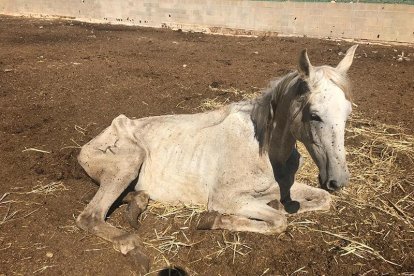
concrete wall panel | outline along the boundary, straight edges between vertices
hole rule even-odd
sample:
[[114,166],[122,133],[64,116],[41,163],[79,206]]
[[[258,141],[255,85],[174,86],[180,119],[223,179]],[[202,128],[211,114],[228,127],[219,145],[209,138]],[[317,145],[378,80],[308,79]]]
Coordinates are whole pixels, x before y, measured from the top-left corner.
[[292,2],[236,0],[208,0],[204,1],[176,0],[165,1],[155,0],[44,0],[0,0],[0,13],[10,15],[66,17],[83,21],[156,27],[167,27],[175,29],[179,28],[184,30],[231,34],[260,34],[269,33],[289,35],[341,38],[365,39],[414,43],[414,5],[366,3]]

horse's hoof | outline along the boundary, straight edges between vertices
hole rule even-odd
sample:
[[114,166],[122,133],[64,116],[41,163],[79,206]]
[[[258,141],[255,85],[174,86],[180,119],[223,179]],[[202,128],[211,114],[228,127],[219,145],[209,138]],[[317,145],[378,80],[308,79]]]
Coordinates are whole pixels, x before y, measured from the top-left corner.
[[290,214],[297,213],[300,208],[300,203],[297,201],[290,201],[285,203],[284,204],[284,208],[286,212]]
[[138,248],[137,248],[130,251],[126,254],[131,260],[136,268],[137,268],[137,272],[142,273],[148,273],[150,268],[150,261],[149,257],[145,254],[144,254],[142,250]]

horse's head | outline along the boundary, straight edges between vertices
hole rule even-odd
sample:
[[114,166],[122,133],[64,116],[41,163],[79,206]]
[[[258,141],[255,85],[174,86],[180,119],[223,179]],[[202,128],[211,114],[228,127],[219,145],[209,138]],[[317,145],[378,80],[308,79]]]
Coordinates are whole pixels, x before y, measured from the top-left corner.
[[346,76],[346,74],[352,63],[357,44],[348,50],[345,56],[336,68],[328,66],[315,67],[311,65],[306,50],[302,51],[299,62],[299,70],[302,89],[299,89],[298,104],[291,109],[293,121],[291,130],[294,136],[305,145],[319,169],[319,182],[322,188],[333,191],[339,189],[347,184],[349,180],[349,173],[346,162],[346,155],[344,145],[344,141],[345,125],[348,117],[351,112],[352,106],[349,97],[349,85]]

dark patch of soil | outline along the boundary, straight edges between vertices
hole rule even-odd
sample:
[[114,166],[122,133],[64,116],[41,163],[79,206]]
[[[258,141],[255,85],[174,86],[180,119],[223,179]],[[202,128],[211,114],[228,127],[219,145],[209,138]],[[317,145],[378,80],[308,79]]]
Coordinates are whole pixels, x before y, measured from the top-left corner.
[[[75,228],[74,219],[84,207],[86,199],[98,189],[77,164],[77,143],[82,145],[108,126],[113,118],[122,113],[130,117],[141,117],[154,115],[198,112],[203,99],[219,97],[237,100],[237,96],[231,93],[220,95],[209,87],[235,88],[247,91],[257,91],[257,87],[265,87],[270,79],[282,75],[295,68],[299,51],[307,47],[312,63],[336,65],[341,58],[338,52],[345,52],[350,43],[302,38],[250,38],[215,36],[154,29],[88,24],[66,21],[47,21],[1,16],[0,21],[0,171],[1,178],[0,195],[11,192],[0,204],[0,272],[7,275],[40,273],[51,275],[134,275],[134,266],[128,259],[112,249],[112,245]],[[369,271],[369,275],[392,274],[414,271],[413,236],[406,225],[374,210],[362,210],[340,202],[328,213],[304,214],[302,219],[312,219],[335,230],[339,216],[342,224],[347,223],[356,236],[361,236],[384,257],[402,265],[396,266],[375,258],[361,259],[352,254],[342,256],[338,248],[345,244],[338,244],[316,232],[291,230],[279,236],[266,236],[250,233],[238,233],[241,241],[252,248],[250,253],[244,256],[237,254],[233,263],[233,252],[227,249],[220,257],[204,258],[217,250],[217,242],[223,243],[222,231],[196,231],[193,224],[187,232],[189,240],[199,243],[167,256],[171,262],[192,274],[207,275],[288,275],[305,271],[310,275],[359,275]],[[407,133],[413,134],[414,74],[413,55],[410,62],[398,62],[393,58],[402,52],[414,53],[413,47],[360,45],[350,73],[357,110],[369,118],[391,124],[399,124],[407,128]],[[138,233],[144,237],[171,225],[172,229],[179,229],[184,225],[174,220],[160,220],[149,214]],[[68,189],[47,194],[25,194],[36,186],[61,181]],[[110,218],[120,226],[128,227],[120,209]],[[23,151],[27,148],[37,148],[51,153]],[[158,253],[149,249],[150,256],[155,259]],[[407,169],[412,170],[412,164],[403,164]],[[233,233],[224,232],[231,241]]]

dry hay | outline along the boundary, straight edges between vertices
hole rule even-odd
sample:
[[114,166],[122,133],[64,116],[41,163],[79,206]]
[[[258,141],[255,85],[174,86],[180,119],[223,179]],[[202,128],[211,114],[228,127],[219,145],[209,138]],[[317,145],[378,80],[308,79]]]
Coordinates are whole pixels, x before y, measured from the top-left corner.
[[[33,205],[42,205],[41,203],[30,201],[26,198],[20,196],[33,195],[43,195],[41,196],[55,195],[56,192],[68,190],[61,180],[56,182],[51,182],[47,184],[42,184],[42,182],[32,188],[32,190],[24,192],[18,192],[16,191],[4,193],[0,198],[0,210],[5,210],[4,212],[0,212],[0,226],[8,222],[15,220],[26,218],[36,212],[41,208],[37,207],[34,211],[33,209]],[[16,195],[20,200],[15,199],[11,199],[7,200],[9,196],[14,196],[12,195]],[[24,208],[22,209],[13,210],[16,206]],[[19,190],[23,187],[15,187],[14,190]]]
[[226,231],[222,231],[222,242],[221,244],[218,240],[217,243],[217,247],[220,248],[216,251],[212,253],[205,256],[206,259],[211,259],[212,255],[216,258],[217,258],[222,255],[227,251],[231,251],[232,255],[232,262],[234,265],[237,254],[238,255],[243,256],[245,256],[250,253],[252,249],[251,247],[241,241],[241,239],[238,233],[231,233],[232,237],[232,240],[229,240],[226,235]]
[[[153,273],[157,272],[159,267],[163,267],[166,263],[170,267],[170,259],[176,256],[182,248],[187,248],[189,253],[194,245],[204,241],[204,239],[199,240],[195,240],[189,235],[197,224],[200,216],[206,209],[206,205],[184,205],[186,204],[171,205],[153,201],[150,201],[147,209],[140,218],[141,222],[146,219],[149,215],[153,216],[158,220],[162,220],[170,222],[165,229],[159,231],[155,228],[152,235],[146,237],[143,243],[148,248],[154,249],[157,253],[154,259]],[[208,251],[212,252],[205,255],[200,259],[194,261],[191,263],[201,261],[201,259],[210,260],[217,258],[226,253],[232,254],[232,262],[235,263],[237,256],[246,256],[252,249],[242,241],[238,233],[230,233],[223,231],[221,241],[215,241],[212,248]],[[178,225],[183,225],[179,229],[172,227],[171,220],[176,221]]]
[[140,217],[141,224],[149,216],[155,217],[158,221],[175,221],[181,226],[178,230],[174,228],[169,223],[166,228],[162,230],[154,229],[153,233],[149,233],[143,242],[146,247],[154,249],[157,253],[154,259],[154,270],[165,265],[165,264],[170,265],[169,259],[177,255],[182,248],[190,248],[201,241],[192,241],[187,237],[191,226],[198,221],[199,217],[202,212],[206,211],[206,207],[203,205],[178,204],[174,205],[154,201],[150,201],[147,208]]
[[219,99],[219,97],[216,97],[212,99],[207,99],[203,100],[199,106],[198,105],[197,109],[201,109],[203,111],[211,110],[220,108],[221,107],[222,107],[229,102],[229,98],[226,98],[224,101]]
[[217,96],[213,98],[208,98],[202,101],[200,105],[196,109],[204,111],[212,110],[220,108],[227,104],[232,100],[251,100],[258,97],[261,93],[258,87],[250,87],[249,91],[237,89],[233,87],[227,88],[216,88],[209,86],[209,89],[217,94]]
[[34,187],[33,188],[31,191],[24,193],[27,194],[31,194],[46,195],[50,195],[56,193],[54,192],[62,191],[66,191],[67,189],[65,185],[64,185],[62,181],[59,181],[55,182],[51,182],[47,184],[39,184]]

